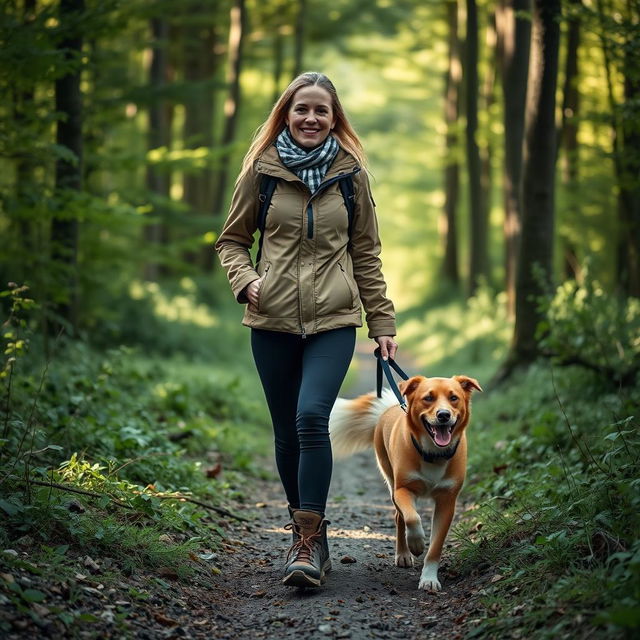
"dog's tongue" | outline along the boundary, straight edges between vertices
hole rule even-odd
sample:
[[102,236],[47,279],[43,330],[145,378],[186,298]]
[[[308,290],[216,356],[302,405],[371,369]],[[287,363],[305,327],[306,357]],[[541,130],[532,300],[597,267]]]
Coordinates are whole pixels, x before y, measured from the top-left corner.
[[440,429],[436,427],[435,431],[435,435],[434,439],[436,444],[441,447],[446,446],[450,443],[452,436],[448,429],[449,428]]

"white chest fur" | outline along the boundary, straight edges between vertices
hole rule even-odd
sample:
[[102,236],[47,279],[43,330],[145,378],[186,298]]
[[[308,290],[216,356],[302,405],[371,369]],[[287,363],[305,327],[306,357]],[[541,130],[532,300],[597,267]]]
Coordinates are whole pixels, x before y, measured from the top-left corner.
[[448,465],[444,461],[441,463],[429,463],[422,461],[419,471],[410,472],[407,476],[407,480],[412,481],[420,481],[424,487],[420,494],[422,495],[429,494],[437,489],[450,489],[455,483],[450,479],[445,478],[445,473]]

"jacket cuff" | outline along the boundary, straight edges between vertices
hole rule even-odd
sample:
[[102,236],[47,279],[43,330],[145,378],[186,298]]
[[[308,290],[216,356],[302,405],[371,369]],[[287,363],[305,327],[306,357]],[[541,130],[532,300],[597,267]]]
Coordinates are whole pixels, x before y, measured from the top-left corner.
[[233,285],[232,289],[235,297],[238,303],[245,304],[249,302],[249,301],[244,292],[244,291],[248,284],[260,278],[260,276],[254,271],[249,271],[241,277],[237,278]]
[[368,338],[375,338],[381,336],[396,336],[396,329],[395,322],[387,320],[385,321],[381,321],[370,323],[368,323],[369,330],[368,331]]

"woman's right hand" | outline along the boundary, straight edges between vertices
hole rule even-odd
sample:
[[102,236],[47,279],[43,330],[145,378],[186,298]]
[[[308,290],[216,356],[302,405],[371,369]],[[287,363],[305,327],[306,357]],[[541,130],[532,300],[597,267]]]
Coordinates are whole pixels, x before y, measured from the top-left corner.
[[249,306],[253,308],[253,309],[257,309],[259,296],[259,291],[263,282],[264,276],[263,276],[258,279],[253,281],[245,288],[245,292],[246,296],[249,301]]

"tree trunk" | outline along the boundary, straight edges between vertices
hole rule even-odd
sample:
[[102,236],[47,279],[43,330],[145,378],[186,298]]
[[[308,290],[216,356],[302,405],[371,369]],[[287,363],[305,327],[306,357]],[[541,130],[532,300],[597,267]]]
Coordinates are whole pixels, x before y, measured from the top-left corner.
[[229,148],[235,139],[235,132],[241,96],[240,89],[240,78],[243,60],[243,46],[245,33],[246,11],[245,0],[234,0],[230,15],[230,24],[228,54],[228,95],[224,107],[224,114],[225,118],[221,146],[224,152],[219,161],[220,165],[216,175],[213,203],[213,209],[214,215],[222,215],[222,211],[225,200],[230,154]]
[[[213,82],[217,68],[215,49],[216,40],[214,27],[209,25],[190,25],[185,28],[183,39],[183,61],[184,77],[190,88],[185,101],[184,140],[184,148],[189,149],[205,148],[210,151],[213,147],[214,91]],[[183,183],[183,199],[189,206],[196,216],[210,215],[212,173],[208,165],[196,171],[192,170],[184,174]],[[194,251],[185,252],[183,258],[187,263],[194,264],[201,262],[205,270],[209,271],[213,266],[213,248],[208,243],[199,254]],[[194,9],[206,7],[196,5]],[[197,231],[200,235],[200,225]]]
[[[618,225],[616,245],[616,274],[618,286],[623,294],[640,296],[640,196],[637,176],[639,160],[637,154],[638,145],[637,118],[621,114],[621,106],[615,99],[613,60],[616,54],[610,47],[608,39],[610,37],[607,21],[612,11],[610,6],[605,7],[603,0],[597,0],[597,10],[600,26],[600,37],[604,60],[610,111],[614,165],[618,187]],[[622,70],[624,78],[624,91],[625,109],[637,114],[637,107],[634,102],[634,96],[638,97],[640,81],[637,68],[640,63],[637,43],[638,23],[638,11],[634,14],[633,3],[628,3],[626,38],[623,44],[623,57]],[[620,46],[616,40],[613,46]]]
[[[77,25],[79,15],[85,11],[84,0],[60,0],[59,11],[60,28],[65,30],[66,34],[58,47],[64,54],[65,61],[74,63],[72,70],[55,81],[55,99],[56,111],[63,116],[57,120],[56,143],[73,153],[73,160],[66,158],[57,158],[55,168],[55,183],[59,201],[63,204],[65,200],[65,192],[82,190],[82,103],[81,80],[81,54],[83,41],[80,29]],[[78,218],[65,216],[61,218],[53,217],[51,231],[52,260],[61,275],[59,293],[55,302],[54,310],[61,320],[66,321],[74,330],[77,326],[77,278]]]
[[486,35],[486,48],[490,55],[490,59],[482,91],[483,110],[487,115],[486,145],[480,151],[481,168],[480,175],[481,197],[481,215],[485,225],[485,232],[487,251],[486,279],[489,284],[491,283],[491,272],[488,251],[488,228],[491,210],[493,185],[492,162],[493,154],[491,128],[491,110],[495,101],[495,84],[496,80],[499,50],[498,51],[495,14],[490,17]]
[[623,181],[620,189],[625,215],[627,242],[625,256],[627,279],[626,294],[640,298],[640,128],[638,124],[640,117],[640,32],[638,9],[638,3],[631,0],[627,0],[627,28],[623,62],[625,111],[631,115],[622,119],[623,157]]
[[466,106],[466,141],[469,189],[470,230],[471,231],[470,246],[469,291],[470,295],[474,294],[482,277],[486,277],[488,271],[487,238],[487,226],[481,205],[480,158],[479,147],[476,139],[478,124],[478,22],[476,0],[466,0],[467,12],[467,27],[464,76],[465,76]]
[[525,122],[525,108],[527,96],[527,80],[530,54],[531,24],[529,16],[531,9],[531,0],[503,0],[496,11],[497,26],[502,62],[501,68],[504,108],[505,167],[504,176],[504,202],[505,286],[507,293],[509,316],[513,318],[515,314],[515,293],[516,271],[522,213],[522,178],[523,146]]
[[[153,39],[149,77],[149,83],[152,99],[149,109],[148,138],[148,149],[169,148],[171,143],[171,108],[164,95],[169,75],[168,51],[169,25],[166,19],[159,18],[151,18],[151,30]],[[150,163],[147,167],[146,184],[148,190],[159,196],[159,200],[170,197],[171,176],[166,169],[158,169]],[[154,206],[154,215],[162,220],[146,226],[144,230],[144,235],[146,242],[152,245],[161,245],[167,242],[167,233],[163,222],[164,212],[162,206]],[[149,280],[157,280],[161,271],[159,265],[155,262],[145,265],[145,278]]]
[[[15,170],[16,174],[16,198],[20,205],[20,211],[23,207],[29,208],[38,189],[34,186],[34,178],[35,164],[28,153],[17,158]],[[21,129],[21,125],[30,118],[26,113],[33,102],[35,94],[35,89],[32,85],[21,89],[14,88],[12,92],[13,98],[13,113],[17,130]],[[33,249],[31,225],[26,217],[20,217],[18,223],[20,241],[22,245],[23,255],[29,257]],[[22,20],[25,25],[32,23],[36,13],[36,0],[25,0],[22,15]],[[17,282],[22,282],[27,278],[25,273]],[[23,263],[23,269],[29,266]]]
[[456,221],[459,190],[459,182],[458,139],[460,87],[462,73],[460,55],[460,45],[458,35],[458,0],[448,0],[447,5],[449,32],[449,46],[448,66],[445,89],[445,120],[447,128],[446,142],[445,189],[445,201],[443,214],[441,218],[441,226],[444,244],[444,257],[442,267],[443,276],[450,284],[459,285],[459,276],[457,242],[457,226]]
[[[563,147],[564,153],[562,165],[562,181],[568,195],[569,204],[567,213],[570,229],[581,229],[580,205],[578,205],[579,191],[578,125],[579,103],[578,76],[578,52],[580,41],[580,18],[577,11],[582,5],[582,0],[569,0],[574,9],[568,17],[567,46],[565,65],[561,126],[558,137],[558,149]],[[563,259],[563,270],[566,278],[575,278],[579,276],[579,263],[577,255],[577,248],[570,238],[565,235],[561,238]]]
[[306,0],[298,0],[298,12],[296,16],[296,19],[294,35],[294,62],[293,77],[295,78],[303,72],[304,44],[305,30]]
[[277,101],[281,94],[280,85],[283,70],[284,56],[284,47],[283,36],[279,24],[277,24],[274,36],[274,40],[273,44],[274,48],[273,53],[274,58],[273,77],[274,88],[273,95],[273,104]]
[[552,280],[554,232],[554,192],[556,148],[555,98],[558,70],[560,0],[535,0],[533,23],[533,42],[527,106],[527,124],[524,168],[522,233],[518,261],[516,292],[516,313],[514,337],[511,356],[515,364],[528,364],[538,356],[538,344],[536,338],[536,329],[541,317],[537,307],[537,297],[547,293],[547,287]]

